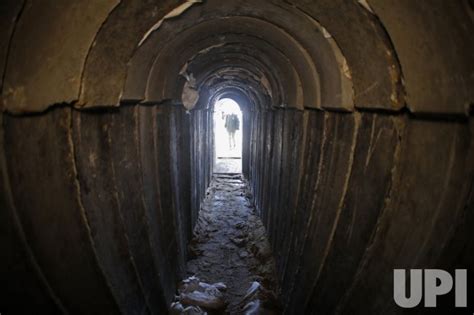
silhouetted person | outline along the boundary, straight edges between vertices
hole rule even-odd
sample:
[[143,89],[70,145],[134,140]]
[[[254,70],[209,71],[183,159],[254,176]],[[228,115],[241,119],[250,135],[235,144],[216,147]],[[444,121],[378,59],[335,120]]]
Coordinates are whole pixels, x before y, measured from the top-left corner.
[[232,114],[227,115],[225,118],[225,127],[228,133],[229,137],[229,147],[231,150],[236,147],[235,138],[235,132],[240,129],[239,128],[240,123],[238,118],[237,115],[232,113]]

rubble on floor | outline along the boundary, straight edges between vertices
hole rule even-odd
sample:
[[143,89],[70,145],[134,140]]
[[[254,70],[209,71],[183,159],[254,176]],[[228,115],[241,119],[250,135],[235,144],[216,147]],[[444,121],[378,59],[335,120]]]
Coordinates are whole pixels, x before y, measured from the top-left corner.
[[179,288],[177,299],[172,307],[174,314],[279,314],[278,297],[279,288],[276,278],[274,259],[267,239],[265,229],[253,206],[250,193],[247,188],[247,184],[241,175],[216,175],[208,191],[207,197],[203,202],[192,240],[189,245],[189,253],[191,257],[187,264],[187,271],[189,278],[183,281]]
[[225,284],[221,283],[210,284],[203,282],[201,282],[199,278],[193,276],[185,280],[183,280],[178,289],[178,295],[176,296],[176,300],[171,306],[171,314],[207,314],[207,312],[222,312],[228,304],[224,301],[223,294],[227,288]]

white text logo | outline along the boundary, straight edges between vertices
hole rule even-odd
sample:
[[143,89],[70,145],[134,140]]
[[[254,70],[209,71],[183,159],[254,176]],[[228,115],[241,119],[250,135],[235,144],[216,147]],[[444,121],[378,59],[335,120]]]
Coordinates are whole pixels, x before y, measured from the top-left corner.
[[[407,308],[414,308],[420,304],[424,294],[424,307],[433,308],[437,306],[437,297],[449,293],[454,287],[455,299],[454,303],[455,307],[467,307],[467,270],[456,270],[453,278],[451,274],[446,271],[437,269],[428,269],[424,270],[418,269],[410,269],[409,297],[406,288],[406,281],[407,277],[406,270],[402,269],[394,269],[394,300],[400,307]],[[424,293],[423,290],[423,283],[424,285]]]

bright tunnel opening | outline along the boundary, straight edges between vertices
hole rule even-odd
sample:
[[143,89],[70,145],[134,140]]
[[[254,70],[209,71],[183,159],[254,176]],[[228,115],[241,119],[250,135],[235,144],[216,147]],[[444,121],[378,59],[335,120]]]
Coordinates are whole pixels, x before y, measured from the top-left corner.
[[233,99],[225,98],[216,102],[214,108],[213,121],[215,156],[214,161],[214,173],[242,173],[242,112],[238,104]]

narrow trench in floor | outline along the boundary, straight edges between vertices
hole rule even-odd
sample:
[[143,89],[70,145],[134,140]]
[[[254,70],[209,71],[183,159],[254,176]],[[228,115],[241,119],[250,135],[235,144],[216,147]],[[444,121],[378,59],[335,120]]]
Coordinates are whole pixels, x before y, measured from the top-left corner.
[[275,269],[275,263],[266,234],[265,228],[255,210],[246,180],[239,174],[215,174],[202,205],[192,240],[189,245],[190,259],[187,263],[187,279],[180,284],[177,300],[172,307],[179,314],[206,314],[272,314],[280,314],[277,295],[279,289]]

